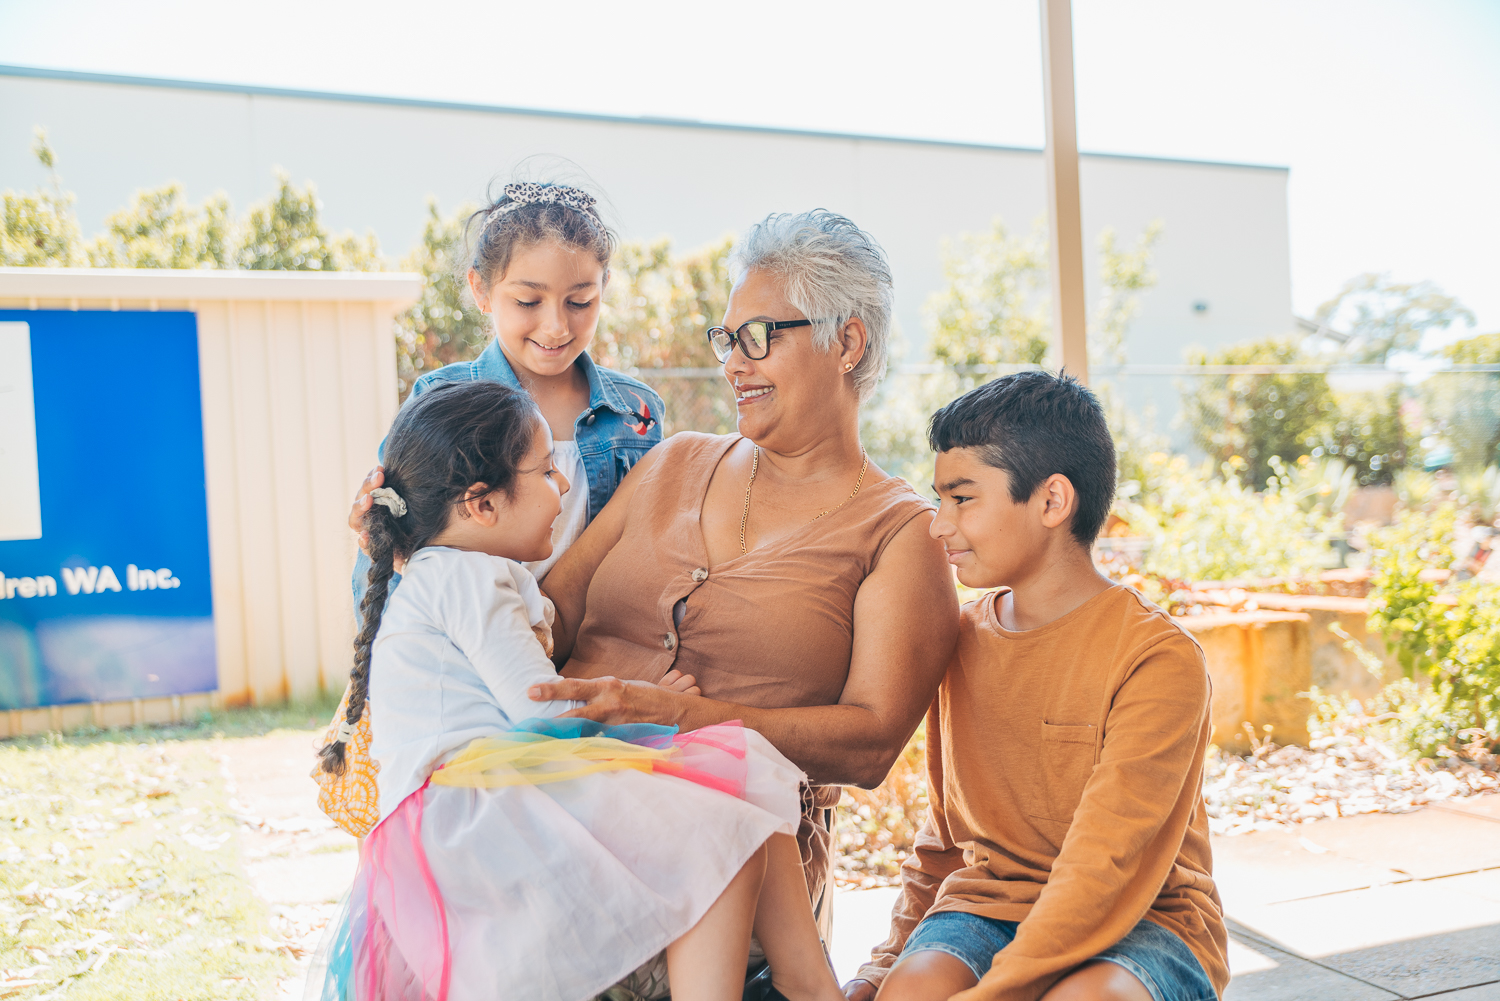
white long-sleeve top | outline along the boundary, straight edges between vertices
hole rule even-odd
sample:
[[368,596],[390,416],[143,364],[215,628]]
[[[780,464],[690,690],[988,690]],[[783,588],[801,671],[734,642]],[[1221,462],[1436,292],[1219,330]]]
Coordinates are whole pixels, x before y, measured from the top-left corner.
[[379,810],[382,820],[423,783],[440,762],[476,738],[507,730],[525,718],[556,716],[581,704],[569,701],[535,702],[526,697],[530,686],[558,677],[532,627],[548,624],[543,598],[531,573],[522,564],[502,558],[444,547],[429,547],[418,551],[407,563],[401,586],[391,595],[372,649],[369,686],[372,736],[370,754],[378,763]]

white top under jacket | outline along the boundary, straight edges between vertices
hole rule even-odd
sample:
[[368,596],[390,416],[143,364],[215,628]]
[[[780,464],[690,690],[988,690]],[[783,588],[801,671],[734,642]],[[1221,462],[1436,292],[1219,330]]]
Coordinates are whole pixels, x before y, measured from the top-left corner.
[[562,498],[562,509],[553,524],[551,536],[553,547],[552,555],[543,560],[524,564],[538,582],[542,581],[550,570],[581,535],[588,524],[588,485],[585,468],[577,442],[572,440],[556,440],[554,444],[554,465],[570,481],[570,489]]

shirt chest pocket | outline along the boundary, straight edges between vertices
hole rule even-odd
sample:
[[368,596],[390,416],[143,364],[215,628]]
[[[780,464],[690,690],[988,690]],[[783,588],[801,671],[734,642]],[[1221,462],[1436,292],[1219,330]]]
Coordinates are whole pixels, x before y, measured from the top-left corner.
[[1091,725],[1062,725],[1042,723],[1039,750],[1040,781],[1038,785],[1040,794],[1032,805],[1031,816],[1060,823],[1070,823],[1094,766],[1096,738],[1096,728]]

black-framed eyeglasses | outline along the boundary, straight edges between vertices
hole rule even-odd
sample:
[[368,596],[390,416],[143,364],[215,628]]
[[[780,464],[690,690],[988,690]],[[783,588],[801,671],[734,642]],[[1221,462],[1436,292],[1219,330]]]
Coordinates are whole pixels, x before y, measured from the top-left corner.
[[769,334],[776,330],[814,325],[814,321],[806,319],[786,321],[752,321],[742,324],[735,332],[718,325],[707,330],[707,338],[715,355],[721,363],[727,361],[737,342],[746,358],[759,361],[767,356],[769,345]]

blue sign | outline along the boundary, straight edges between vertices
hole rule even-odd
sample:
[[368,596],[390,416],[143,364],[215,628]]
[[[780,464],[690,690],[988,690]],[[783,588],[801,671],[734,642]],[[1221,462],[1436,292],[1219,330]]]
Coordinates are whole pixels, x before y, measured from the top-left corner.
[[0,311],[0,709],[205,692],[217,689],[196,319],[188,312]]

